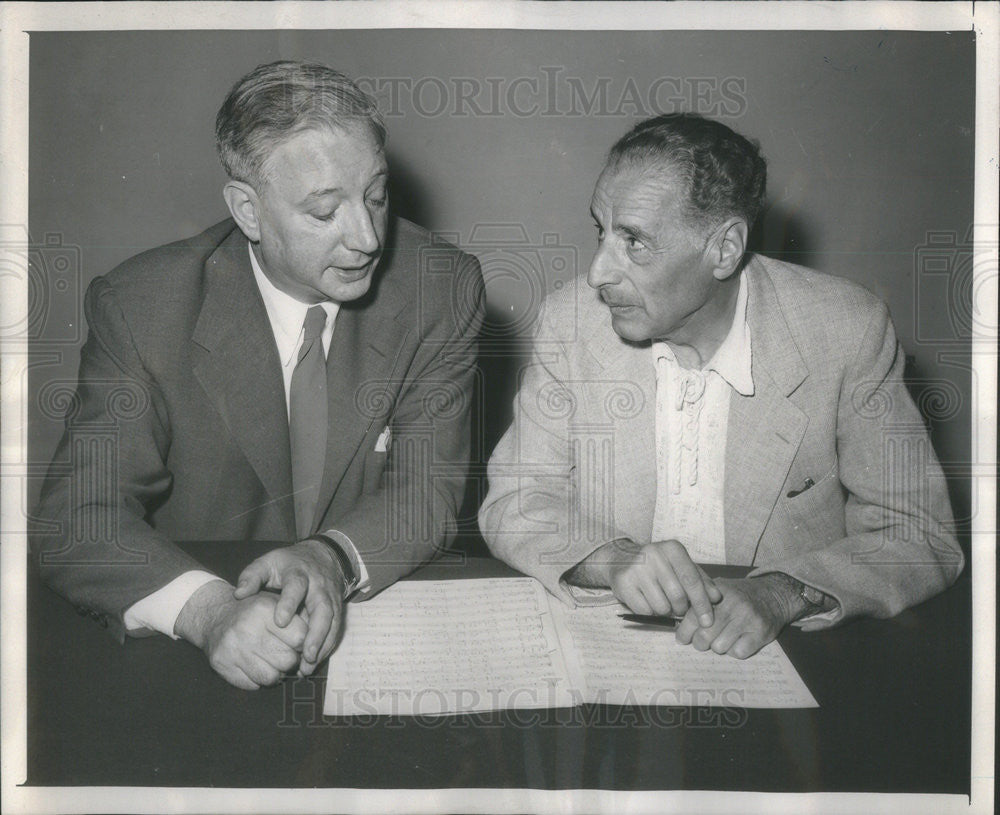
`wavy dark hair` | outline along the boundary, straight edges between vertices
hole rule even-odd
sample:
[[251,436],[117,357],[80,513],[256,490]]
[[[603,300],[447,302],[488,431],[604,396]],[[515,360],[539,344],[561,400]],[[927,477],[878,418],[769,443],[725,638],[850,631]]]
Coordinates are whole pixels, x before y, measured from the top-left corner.
[[686,187],[688,195],[687,213],[695,223],[709,227],[735,215],[743,218],[751,229],[762,211],[766,185],[766,161],[760,152],[758,144],[747,139],[721,123],[693,113],[671,113],[648,119],[640,123],[615,143],[609,152],[607,162],[608,167],[651,165],[665,167],[679,174]]

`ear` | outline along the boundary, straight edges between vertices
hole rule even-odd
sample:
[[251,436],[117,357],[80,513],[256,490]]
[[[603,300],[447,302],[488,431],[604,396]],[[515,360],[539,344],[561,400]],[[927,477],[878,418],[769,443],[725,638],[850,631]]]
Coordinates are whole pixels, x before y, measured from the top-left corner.
[[727,220],[718,228],[709,243],[709,249],[714,267],[713,275],[717,280],[722,281],[732,276],[738,269],[746,249],[749,229],[745,220],[741,218],[735,217]]
[[223,189],[223,196],[230,212],[237,225],[251,242],[260,242],[260,230],[259,213],[260,201],[258,195],[250,185],[240,181],[230,180]]

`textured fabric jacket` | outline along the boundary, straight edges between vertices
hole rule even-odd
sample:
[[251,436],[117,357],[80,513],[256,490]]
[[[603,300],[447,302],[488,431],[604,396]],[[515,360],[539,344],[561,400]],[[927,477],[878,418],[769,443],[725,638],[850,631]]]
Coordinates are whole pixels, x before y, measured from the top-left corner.
[[[757,567],[755,572],[782,571],[837,598],[841,608],[833,620],[814,619],[802,627],[822,627],[854,615],[889,616],[940,591],[955,581],[964,559],[955,539],[946,485],[923,422],[902,381],[904,357],[884,304],[864,289],[845,280],[754,255],[746,265],[754,395],[731,393],[725,459],[724,512],[726,562]],[[656,380],[649,345],[622,341],[611,328],[609,311],[583,280],[547,298],[537,329],[532,358],[515,402],[513,423],[494,451],[489,466],[489,492],[479,514],[481,530],[493,553],[519,570],[537,577],[558,597],[574,602],[559,577],[605,542],[621,537],[650,542],[656,493],[654,423]]]

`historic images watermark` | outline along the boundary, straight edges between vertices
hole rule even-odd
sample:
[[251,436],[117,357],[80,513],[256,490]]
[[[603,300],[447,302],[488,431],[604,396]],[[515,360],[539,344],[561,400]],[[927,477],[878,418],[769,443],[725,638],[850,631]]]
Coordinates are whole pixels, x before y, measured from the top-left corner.
[[0,337],[7,347],[31,344],[35,346],[72,346],[78,344],[82,336],[82,286],[81,251],[79,246],[65,243],[61,233],[47,233],[41,241],[32,241],[24,225],[0,225],[0,277],[10,278],[25,286],[27,291],[26,310],[16,310],[9,324],[0,325]]
[[719,117],[740,118],[749,108],[746,77],[736,76],[662,76],[642,85],[631,76],[620,79],[607,76],[583,77],[568,74],[563,66],[541,66],[536,74],[512,77],[438,76],[404,76],[360,77],[355,82],[378,101],[380,109],[385,117],[400,117],[412,113],[426,118],[449,117],[648,117],[666,113],[684,111]]
[[[84,381],[58,376],[43,377],[37,373],[33,417],[66,424],[67,437],[54,462],[30,460],[22,451],[22,460],[2,473],[7,483],[44,476],[66,480],[73,508],[66,528],[57,520],[27,516],[21,522],[33,536],[59,538],[61,549],[43,553],[43,563],[97,563],[93,556],[96,547],[102,554],[100,563],[143,563],[147,556],[120,545],[118,491],[121,425],[141,420],[150,408],[151,399],[147,384],[131,377],[87,377]],[[60,363],[67,349],[79,347],[84,332],[82,253],[79,246],[66,242],[60,233],[48,233],[40,240],[32,240],[25,226],[7,225],[0,227],[0,274],[24,284],[27,294],[24,308],[0,329],[7,355],[5,375],[27,377],[29,371]],[[99,397],[106,410],[99,416],[81,414],[83,390]]]
[[[325,688],[325,683],[314,677],[289,677],[281,682],[283,698],[282,717],[276,724],[282,728],[352,728],[417,726],[426,728],[509,727],[560,727],[573,724],[609,729],[644,727],[727,728],[743,728],[749,718],[746,688],[663,688],[641,698],[631,690],[619,698],[604,688],[588,699],[579,691],[569,690],[569,706],[563,698],[567,689],[558,692],[555,684],[500,688],[423,687]],[[463,713],[445,713],[441,711],[468,711]],[[327,698],[331,706],[324,710]]]
[[[954,230],[932,230],[927,232],[923,243],[914,249],[914,298],[913,303],[915,319],[914,342],[942,349],[955,345],[966,346],[980,337],[994,343],[999,326],[997,312],[988,305],[995,302],[1000,270],[998,263],[997,223],[970,227],[964,235]],[[945,321],[928,319],[930,315],[944,315]],[[984,241],[983,236],[992,236]]]

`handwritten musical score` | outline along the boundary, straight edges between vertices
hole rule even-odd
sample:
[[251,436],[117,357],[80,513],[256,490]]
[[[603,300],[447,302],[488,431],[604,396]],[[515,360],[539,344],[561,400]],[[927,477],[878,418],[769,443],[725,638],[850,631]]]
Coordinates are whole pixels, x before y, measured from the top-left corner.
[[817,707],[816,702],[777,642],[773,642],[747,660],[696,650],[693,646],[678,644],[673,633],[654,627],[626,623],[617,616],[623,609],[618,605],[571,609],[556,605],[552,604],[554,614],[569,633],[570,647],[565,650],[579,662],[579,670],[586,679],[589,701],[610,704],[629,704],[759,708]]
[[566,707],[586,703],[747,707],[804,707],[817,705],[776,642],[748,661],[741,661],[677,645],[671,632],[627,625],[617,617],[621,605],[571,610],[547,594],[539,582],[529,578],[497,578],[472,580],[403,581],[370,601],[350,605],[344,638],[328,663],[324,713],[331,716],[386,715],[431,715],[511,709]]
[[324,711],[327,715],[429,715],[460,711],[470,712],[512,708],[543,708],[571,706],[580,700],[573,698],[558,638],[554,628],[543,587],[531,578],[483,580],[403,581],[370,601],[351,605],[347,616],[345,637],[329,662]]

